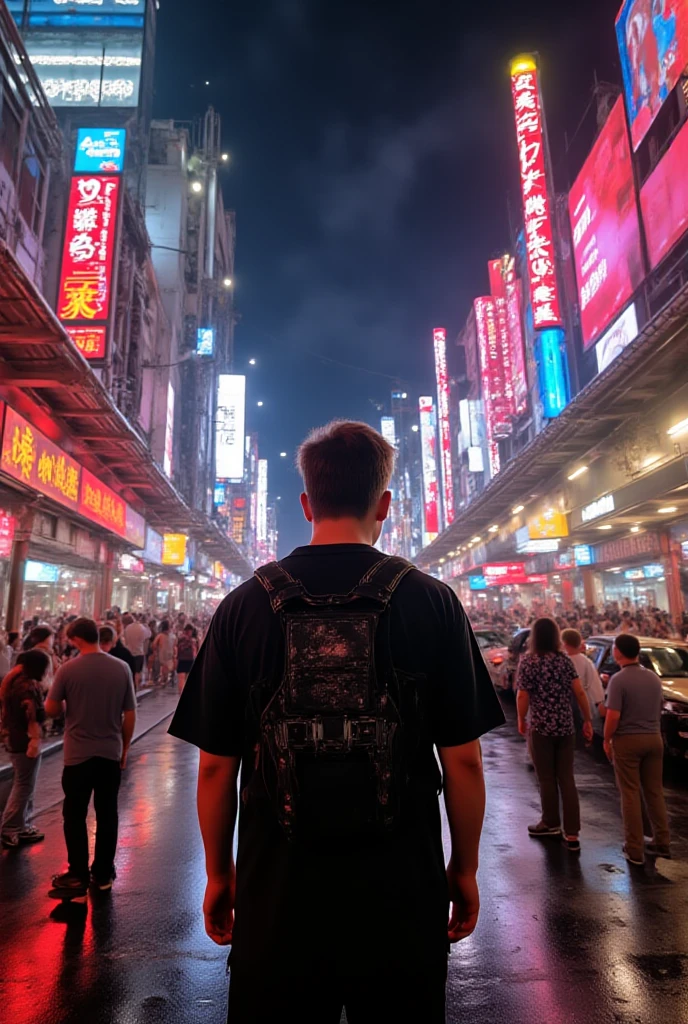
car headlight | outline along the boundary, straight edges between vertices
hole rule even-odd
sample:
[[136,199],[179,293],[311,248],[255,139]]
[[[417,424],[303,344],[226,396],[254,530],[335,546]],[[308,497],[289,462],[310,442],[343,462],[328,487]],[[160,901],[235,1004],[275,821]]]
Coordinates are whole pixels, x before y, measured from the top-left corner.
[[663,713],[678,715],[688,715],[688,703],[682,703],[680,702],[668,700],[664,702]]

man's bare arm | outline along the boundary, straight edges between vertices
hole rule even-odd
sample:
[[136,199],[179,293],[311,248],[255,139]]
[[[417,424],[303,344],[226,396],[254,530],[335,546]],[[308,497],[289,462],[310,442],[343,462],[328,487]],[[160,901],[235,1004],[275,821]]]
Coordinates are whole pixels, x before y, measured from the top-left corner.
[[456,942],[470,935],[476,927],[480,906],[477,878],[480,839],[485,811],[485,790],[480,742],[476,740],[461,746],[438,748],[444,776],[444,796],[451,837],[451,855],[447,870],[450,898],[452,906],[448,929],[449,942]]
[[123,770],[126,766],[128,753],[132,740],[135,728],[136,720],[136,710],[128,710],[123,712],[122,721],[122,728],[123,750],[120,765]]
[[240,757],[222,757],[201,751],[197,792],[197,809],[205,852],[206,873],[208,879],[203,909],[207,934],[219,945],[231,944],[234,917],[235,871],[233,845],[238,803],[237,784],[240,765]]

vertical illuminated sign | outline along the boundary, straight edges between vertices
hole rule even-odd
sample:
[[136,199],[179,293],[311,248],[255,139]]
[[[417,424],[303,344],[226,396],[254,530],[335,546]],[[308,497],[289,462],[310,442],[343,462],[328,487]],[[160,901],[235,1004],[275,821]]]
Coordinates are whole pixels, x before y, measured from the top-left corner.
[[267,509],[268,487],[268,460],[264,459],[258,459],[257,487],[257,540],[259,545],[264,545],[267,541]]
[[216,430],[216,478],[220,480],[226,479],[239,481],[243,479],[244,471],[245,419],[245,390],[246,378],[242,375],[221,374],[218,380],[218,390]]
[[171,382],[168,382],[168,389],[166,417],[165,441],[163,463],[163,469],[166,475],[170,478],[172,477],[173,446],[174,432],[175,390]]
[[57,313],[73,342],[87,360],[104,360],[107,354],[108,326],[111,314],[116,276],[114,271],[118,237],[121,180],[119,176],[123,170],[126,134],[125,130],[79,129],[73,174],[70,185],[57,304]]
[[432,542],[437,536],[439,532],[438,482],[436,448],[436,420],[433,398],[426,396],[419,399],[424,499],[424,521],[425,527],[424,546]]
[[547,179],[544,128],[537,67],[534,57],[524,56],[513,60],[511,71],[512,92],[515,116],[522,198],[523,203],[530,295],[535,329],[558,327],[562,324],[559,301],[552,224]]
[[503,274],[502,260],[493,260],[488,263],[488,270],[491,294],[494,304],[497,333],[497,340],[498,356],[501,363],[504,409],[511,416],[515,416],[514,377],[511,354],[508,314],[506,296],[506,284]]
[[528,384],[522,315],[522,286],[515,269],[515,259],[505,255],[503,263],[507,316],[513,383],[515,414],[520,415],[526,411],[528,400]]
[[449,407],[450,399],[446,352],[446,330],[442,328],[434,328],[433,336],[438,402],[438,421],[441,458],[442,488],[445,527],[453,524],[455,516],[452,465],[450,417]]
[[384,438],[391,446],[396,448],[396,430],[394,417],[390,416],[383,416],[381,419],[381,433]]

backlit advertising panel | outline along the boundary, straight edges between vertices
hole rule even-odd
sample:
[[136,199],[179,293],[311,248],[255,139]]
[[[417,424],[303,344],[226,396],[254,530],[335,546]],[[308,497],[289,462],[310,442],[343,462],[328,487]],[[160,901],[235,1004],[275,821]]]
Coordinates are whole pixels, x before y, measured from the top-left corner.
[[688,6],[684,0],[625,0],[617,16],[616,31],[621,61],[626,102],[634,149],[637,149],[688,64]]
[[627,308],[612,326],[598,342],[595,348],[599,374],[606,369],[638,335],[638,324],[635,304],[633,303]]
[[548,192],[543,117],[536,61],[528,56],[513,61],[511,82],[514,107],[525,230],[527,260],[531,301],[535,329],[554,327],[561,324],[550,199]]
[[419,400],[424,499],[424,546],[432,542],[437,536],[439,532],[439,496],[436,439],[436,416],[432,396],[422,396]]
[[163,535],[162,558],[162,564],[168,566],[181,567],[185,564],[187,557],[187,546],[188,538],[185,534],[179,533],[167,533]]
[[497,345],[499,359],[501,363],[504,389],[504,407],[511,416],[515,415],[514,374],[512,365],[507,304],[506,299],[506,284],[503,274],[502,260],[493,260],[488,263],[488,271],[491,295],[494,305],[497,329]]
[[217,421],[216,434],[216,476],[218,480],[231,480],[240,481],[244,476],[245,416],[245,398],[246,378],[242,375],[221,374],[218,379]]
[[267,512],[268,490],[268,460],[264,459],[258,459],[257,488],[257,523],[256,536],[259,544],[265,544],[267,541]]
[[78,509],[82,469],[79,464],[11,408],[7,406],[0,459],[0,469],[12,478],[74,511]]
[[688,229],[688,176],[685,171],[688,166],[688,123],[686,121],[669,149],[641,189],[641,206],[651,267],[656,267]]
[[433,336],[438,402],[438,420],[442,475],[442,489],[445,527],[454,522],[455,514],[454,504],[450,417],[449,409],[450,399],[446,351],[446,330],[442,328],[434,328]]
[[127,504],[125,516],[125,537],[128,542],[138,548],[143,548],[146,541],[146,524],[144,518]]
[[381,433],[383,437],[391,446],[396,448],[396,436],[395,419],[391,416],[383,416],[381,419]]
[[125,129],[79,128],[77,135],[74,168],[74,173],[103,174],[114,174],[123,172],[126,133]]
[[626,126],[623,100],[620,96],[569,194],[569,214],[571,224],[584,346],[586,350],[609,324],[642,282],[644,275],[641,251],[639,219],[635,196],[631,153]]
[[168,386],[166,414],[165,440],[163,458],[163,470],[167,477],[172,478],[174,443],[175,403],[176,394],[172,382],[168,382]]
[[11,555],[16,525],[16,521],[13,515],[0,508],[0,558],[10,559]]
[[527,580],[527,576],[524,563],[519,562],[517,563],[503,563],[487,564],[482,566],[483,574],[489,587],[495,586],[524,584]]

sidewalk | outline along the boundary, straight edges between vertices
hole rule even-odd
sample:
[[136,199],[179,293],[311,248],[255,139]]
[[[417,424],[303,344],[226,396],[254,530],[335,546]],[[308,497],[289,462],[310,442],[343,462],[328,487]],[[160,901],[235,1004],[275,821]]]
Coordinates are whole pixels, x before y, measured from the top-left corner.
[[[140,690],[137,696],[137,721],[133,742],[135,742],[152,729],[174,713],[178,700],[178,692],[170,690],[159,691],[152,688]],[[44,743],[42,749],[43,760],[63,749],[63,736],[53,737],[48,737]],[[10,756],[4,748],[0,747],[0,783],[11,777],[12,771]]]

